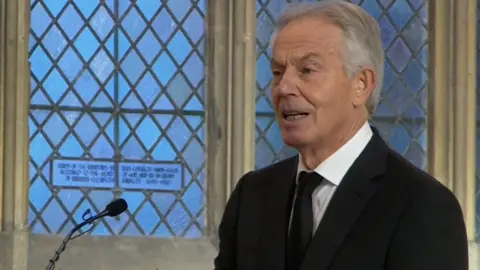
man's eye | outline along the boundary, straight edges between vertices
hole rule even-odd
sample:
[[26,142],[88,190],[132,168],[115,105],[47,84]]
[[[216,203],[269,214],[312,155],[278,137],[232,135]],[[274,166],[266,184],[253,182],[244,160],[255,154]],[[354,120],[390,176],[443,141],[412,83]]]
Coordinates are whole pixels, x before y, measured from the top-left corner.
[[281,72],[279,71],[272,71],[272,75],[275,77],[281,76]]
[[303,70],[302,68],[302,73],[304,74],[308,74],[307,75],[313,72],[313,69],[308,68],[304,68]]

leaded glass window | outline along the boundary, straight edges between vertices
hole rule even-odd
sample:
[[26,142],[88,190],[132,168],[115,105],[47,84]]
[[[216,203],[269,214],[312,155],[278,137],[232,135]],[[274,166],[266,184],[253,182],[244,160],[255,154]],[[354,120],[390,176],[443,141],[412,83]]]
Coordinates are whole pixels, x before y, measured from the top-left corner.
[[[203,234],[205,205],[204,110],[204,75],[205,41],[204,30],[205,0],[138,1],[116,0],[93,1],[79,0],[31,0],[30,58],[31,68],[31,105],[29,117],[30,139],[30,186],[29,222],[33,233],[65,233],[80,221],[85,210],[89,208],[98,213],[114,197],[126,198],[130,210],[116,219],[110,218],[101,221],[90,234],[97,235],[141,235],[163,237],[198,237]],[[139,186],[120,187],[121,164],[157,164],[161,162],[179,163],[183,168],[183,183],[176,182],[174,189],[150,190]],[[53,185],[53,173],[61,173],[52,166],[54,160],[86,161],[113,165],[104,167],[100,174],[114,175],[114,187],[64,187]]]
[[[372,119],[372,124],[378,127],[384,138],[393,148],[422,169],[426,167],[426,130],[427,52],[427,5],[425,0],[356,0],[351,2],[357,3],[378,20],[381,30],[382,38],[386,57],[384,86],[382,90],[380,103],[376,113]],[[295,151],[285,146],[282,141],[278,126],[275,121],[269,90],[271,78],[269,63],[270,51],[268,47],[270,37],[274,30],[273,20],[291,2],[299,1],[275,0],[257,0],[257,34],[256,115],[256,157],[255,164],[258,169],[274,162],[295,154]]]

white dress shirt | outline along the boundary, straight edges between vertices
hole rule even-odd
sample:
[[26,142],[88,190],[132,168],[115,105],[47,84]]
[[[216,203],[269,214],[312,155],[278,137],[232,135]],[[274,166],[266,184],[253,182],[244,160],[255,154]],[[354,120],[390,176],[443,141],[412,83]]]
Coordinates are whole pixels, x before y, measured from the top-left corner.
[[[366,122],[356,134],[346,143],[333,154],[316,167],[314,171],[325,178],[320,185],[315,189],[312,195],[312,203],[314,215],[314,233],[319,225],[330,201],[336,189],[349,169],[364,149],[372,137],[373,133],[368,122]],[[297,173],[297,182],[300,172],[304,171],[308,171],[302,162],[301,156],[299,156],[299,163]]]

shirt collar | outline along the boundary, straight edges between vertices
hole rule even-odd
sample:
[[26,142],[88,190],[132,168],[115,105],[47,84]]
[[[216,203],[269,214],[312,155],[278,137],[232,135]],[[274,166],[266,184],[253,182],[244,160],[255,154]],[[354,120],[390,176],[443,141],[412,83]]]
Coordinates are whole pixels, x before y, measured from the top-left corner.
[[[314,171],[336,186],[338,186],[349,169],[364,149],[374,134],[368,122],[368,120],[357,132],[352,138],[334,153],[316,167]],[[299,160],[297,172],[297,180],[298,178],[298,174],[303,171],[308,171],[302,161],[301,155],[299,155]]]

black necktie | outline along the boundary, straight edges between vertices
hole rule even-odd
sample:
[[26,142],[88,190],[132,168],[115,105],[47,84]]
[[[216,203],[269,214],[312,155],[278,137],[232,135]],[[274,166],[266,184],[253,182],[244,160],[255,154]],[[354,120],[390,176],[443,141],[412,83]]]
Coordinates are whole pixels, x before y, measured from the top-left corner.
[[320,175],[315,172],[301,172],[298,180],[297,193],[293,209],[293,214],[291,222],[288,240],[286,258],[287,256],[287,270],[298,270],[303,259],[313,234],[313,225],[314,221],[313,217],[312,196],[313,191],[319,186],[323,179]]

